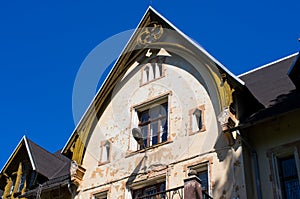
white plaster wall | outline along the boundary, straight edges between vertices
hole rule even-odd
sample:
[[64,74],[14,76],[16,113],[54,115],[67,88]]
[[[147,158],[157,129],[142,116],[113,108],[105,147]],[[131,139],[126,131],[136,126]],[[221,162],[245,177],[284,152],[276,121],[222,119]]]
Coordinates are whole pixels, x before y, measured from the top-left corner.
[[[133,173],[145,173],[144,175],[149,177],[151,172],[155,175],[160,172],[166,175],[167,189],[170,188],[183,185],[183,180],[187,175],[186,167],[195,164],[202,162],[210,161],[210,184],[214,197],[227,196],[232,196],[234,184],[235,172],[231,167],[233,163],[231,159],[233,157],[237,160],[240,156],[240,151],[226,151],[224,160],[220,160],[216,152],[222,153],[224,152],[214,148],[220,133],[216,116],[216,112],[211,99],[205,87],[195,77],[197,74],[192,75],[185,70],[185,64],[181,61],[177,61],[183,65],[176,65],[164,64],[165,76],[146,85],[140,86],[141,71],[140,73],[141,64],[130,71],[117,86],[114,91],[112,99],[101,116],[93,132],[87,147],[83,162],[83,166],[86,170],[83,181],[80,195],[84,198],[89,198],[91,193],[101,190],[109,189],[109,198],[130,198],[130,194],[125,194],[126,183],[129,176]],[[170,142],[157,147],[152,148],[142,153],[137,153],[128,150],[130,142],[132,142],[131,130],[132,128],[132,109],[134,106],[155,98],[164,94],[169,94],[169,132]],[[206,130],[193,135],[189,135],[190,122],[189,111],[200,105],[205,105],[204,120]],[[106,139],[111,139],[112,144],[111,159],[110,163],[98,166],[98,162],[100,159],[100,142]],[[198,66],[198,71],[202,70],[204,74],[208,73],[204,66]],[[215,85],[207,85],[212,89]],[[143,158],[146,152],[147,159]]]

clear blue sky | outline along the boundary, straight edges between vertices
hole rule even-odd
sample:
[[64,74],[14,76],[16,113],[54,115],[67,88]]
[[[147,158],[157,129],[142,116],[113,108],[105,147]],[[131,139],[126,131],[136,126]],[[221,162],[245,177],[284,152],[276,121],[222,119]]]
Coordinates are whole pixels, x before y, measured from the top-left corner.
[[[30,139],[52,152],[62,148],[71,134],[74,128],[72,113],[72,91],[76,74],[81,64],[90,51],[102,41],[115,34],[136,27],[150,3],[150,0],[110,1],[83,0],[47,1],[28,1],[15,0],[11,1],[0,1],[0,93],[1,133],[2,137],[0,163],[1,169],[23,135],[27,135]],[[152,0],[152,6],[181,30],[199,43],[209,52],[235,74],[239,74],[267,63],[299,51],[300,47],[298,40],[300,36],[300,17],[299,12],[300,0],[273,0],[231,1],[171,0]]]

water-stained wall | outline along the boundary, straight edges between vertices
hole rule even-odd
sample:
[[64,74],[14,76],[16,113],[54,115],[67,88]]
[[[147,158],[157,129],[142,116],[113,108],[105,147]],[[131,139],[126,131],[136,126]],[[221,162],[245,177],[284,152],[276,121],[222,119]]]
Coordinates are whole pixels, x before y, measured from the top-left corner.
[[[81,198],[88,198],[97,193],[106,193],[108,198],[132,198],[132,190],[138,189],[148,184],[162,181],[166,181],[166,189],[182,186],[190,167],[198,167],[202,164],[208,166],[209,194],[217,198],[230,198],[235,197],[244,198],[242,170],[241,148],[237,140],[235,147],[229,147],[221,131],[218,116],[223,108],[220,99],[220,94],[218,88],[225,86],[214,79],[221,75],[213,75],[209,67],[199,62],[191,64],[174,53],[162,58],[153,53],[142,62],[131,66],[124,77],[114,88],[111,96],[106,103],[106,107],[102,108],[97,122],[92,131],[91,136],[86,148],[82,166],[86,169],[83,180],[79,188],[80,192],[76,197]],[[151,103],[158,103],[162,100],[167,101],[168,125],[167,123],[168,137],[166,141],[141,150],[132,136],[132,129],[138,127],[137,110],[144,106],[151,107]],[[145,75],[144,68],[152,65],[161,67],[162,71],[158,78],[154,78],[144,81]],[[197,109],[201,110],[202,127],[198,131],[193,128],[193,111]],[[233,94],[228,92],[223,87],[224,96]],[[110,147],[104,148],[102,144],[108,141]]]

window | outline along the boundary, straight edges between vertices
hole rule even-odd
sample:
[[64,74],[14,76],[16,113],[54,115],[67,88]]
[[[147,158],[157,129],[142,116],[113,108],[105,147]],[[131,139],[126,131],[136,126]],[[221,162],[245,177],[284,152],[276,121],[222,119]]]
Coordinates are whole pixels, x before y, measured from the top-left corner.
[[189,111],[190,119],[190,135],[195,134],[195,133],[205,131],[204,118],[204,109],[205,111],[204,105],[203,105]]
[[281,198],[288,199],[296,199],[300,198],[300,192],[299,177],[296,163],[294,154],[286,157],[277,157],[277,161],[278,183],[280,184],[281,192]]
[[156,195],[156,193],[163,192],[166,190],[166,186],[165,182],[161,182],[156,184],[144,187],[133,191],[133,199],[157,199],[157,198],[161,199],[165,199],[166,197],[164,193],[163,193]]
[[281,152],[273,153],[273,158],[274,176],[276,185],[275,185],[277,197],[279,198],[286,199],[296,199],[300,198],[300,194],[299,173],[300,169],[299,160],[299,156],[297,150],[296,146],[293,153],[292,149],[281,148]]
[[162,64],[165,60],[165,58],[163,57],[157,57],[150,60],[149,63],[145,64],[146,65],[142,68],[142,72],[141,85],[145,84],[159,78],[163,76],[163,69]]
[[26,179],[26,175],[27,176],[25,172],[21,177],[20,180],[18,188],[18,192],[22,191],[22,190],[24,187]]
[[[201,181],[201,183],[202,191],[208,194],[210,193],[209,184],[209,164],[208,162],[206,163],[202,163],[198,165],[195,165],[188,168],[194,170],[197,172],[197,176]],[[203,197],[204,198],[205,198],[204,194]]]
[[93,194],[91,198],[92,199],[107,199],[107,191],[99,193],[97,193]]
[[138,125],[141,130],[143,137],[145,147],[148,147],[167,141],[168,137],[168,106],[167,99],[164,100],[156,103],[149,106],[144,107],[137,110],[138,119],[139,124]]
[[111,145],[111,142],[108,140],[104,140],[103,142],[102,140],[100,147],[101,147],[100,154],[100,160],[99,165],[100,165],[110,162]]
[[298,177],[296,164],[294,156],[288,156],[290,157],[280,158],[278,159],[279,169],[279,174],[281,186],[282,190],[283,198],[290,198],[288,199],[300,198],[300,192],[299,179]]

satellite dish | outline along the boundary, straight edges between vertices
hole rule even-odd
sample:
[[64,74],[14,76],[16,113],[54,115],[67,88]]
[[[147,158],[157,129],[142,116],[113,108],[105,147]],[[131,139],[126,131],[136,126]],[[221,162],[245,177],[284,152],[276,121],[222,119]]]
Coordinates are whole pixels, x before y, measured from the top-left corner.
[[137,142],[142,148],[145,148],[144,139],[143,141],[143,136],[140,129],[138,128],[133,128],[132,130],[132,134],[134,138]]

